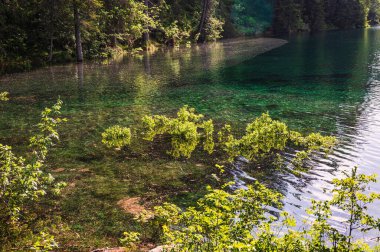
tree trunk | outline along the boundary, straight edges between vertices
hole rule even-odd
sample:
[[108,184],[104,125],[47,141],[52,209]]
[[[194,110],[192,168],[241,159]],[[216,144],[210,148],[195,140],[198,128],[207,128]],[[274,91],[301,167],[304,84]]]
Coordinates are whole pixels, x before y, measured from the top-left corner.
[[[115,23],[115,18],[111,18],[113,19],[107,21],[106,26],[106,32],[110,40],[110,46],[114,48],[117,44],[116,32],[118,28],[117,20]],[[108,0],[104,0],[104,4],[106,11],[110,12],[113,8],[113,6],[112,1]]]
[[200,23],[198,27],[197,35],[198,34],[199,34],[198,41],[196,42],[202,43],[206,41],[206,27],[210,17],[212,5],[212,0],[203,0],[202,3],[202,13]]
[[[145,43],[146,50],[148,50],[149,44],[149,32],[150,31],[146,31],[143,35],[144,45]],[[149,7],[149,0],[144,0],[144,3],[146,7],[145,14],[148,15],[149,15],[148,9]],[[148,27],[146,27],[147,30],[150,28]]]
[[53,39],[51,36],[50,40],[49,53],[49,62],[51,62],[53,57]]
[[78,8],[76,1],[74,1],[73,4],[74,15],[75,31],[76,52],[77,63],[78,62],[82,62],[83,60],[83,55],[81,38],[80,25],[80,20]]
[[78,84],[78,94],[79,102],[83,102],[85,100],[84,91],[84,84],[83,82],[84,78],[83,63],[79,63],[77,64],[76,65],[77,70]]
[[57,6],[56,5],[55,0],[50,0],[46,2],[47,6],[48,17],[46,25],[46,28],[48,32],[49,40],[49,52],[48,61],[51,62],[53,58],[53,44],[55,32],[55,27],[57,19],[56,19],[55,15],[57,10]]

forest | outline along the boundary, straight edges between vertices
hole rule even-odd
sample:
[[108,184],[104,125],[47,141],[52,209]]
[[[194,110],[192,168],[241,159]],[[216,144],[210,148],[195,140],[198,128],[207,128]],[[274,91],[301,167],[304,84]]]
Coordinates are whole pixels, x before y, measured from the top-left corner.
[[106,58],[124,51],[136,53],[142,50],[154,50],[162,45],[173,46],[186,45],[225,38],[263,34],[286,34],[304,31],[314,32],[323,30],[361,28],[379,23],[380,4],[378,0],[214,0],[106,0],[67,1],[61,0],[1,0],[0,5],[0,73],[19,71],[56,62],[81,61],[85,58],[90,59]]

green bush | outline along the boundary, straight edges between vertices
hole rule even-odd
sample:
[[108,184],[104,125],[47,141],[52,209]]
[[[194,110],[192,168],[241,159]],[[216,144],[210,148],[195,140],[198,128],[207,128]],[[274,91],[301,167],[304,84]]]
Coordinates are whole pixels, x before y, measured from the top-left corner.
[[[146,116],[142,117],[142,130],[141,134],[143,139],[148,141],[152,141],[159,136],[169,136],[171,143],[172,149],[167,151],[167,153],[176,158],[182,157],[189,158],[200,142],[203,142],[203,149],[210,154],[214,151],[214,139],[213,141],[214,126],[212,120],[204,121],[204,116],[200,114],[196,114],[194,109],[185,106],[179,110],[176,118],[170,118],[162,115]],[[119,126],[114,126],[106,130],[102,135],[103,138],[102,142],[109,147],[121,147],[130,144],[131,139],[130,128],[122,128]]]
[[172,148],[168,153],[174,157],[184,157],[189,158],[202,138],[201,130],[203,129],[205,137],[204,148],[208,153],[213,153],[213,124],[211,120],[207,121],[203,120],[204,116],[200,114],[195,114],[195,109],[185,106],[179,110],[177,114],[177,118],[170,118],[161,115],[155,116],[145,116],[143,119],[143,134],[145,140],[151,141],[158,135],[162,135],[166,134],[170,136]]
[[212,189],[208,187],[209,193],[198,201],[196,207],[191,207],[184,211],[172,204],[166,204],[155,208],[155,215],[161,225],[163,232],[163,240],[165,244],[174,245],[173,251],[246,251],[255,241],[253,236],[250,231],[266,222],[273,220],[266,217],[266,208],[275,205],[279,206],[280,195],[275,193],[258,183],[255,183],[246,189],[240,189],[230,194],[227,190]]
[[[198,201],[195,206],[183,210],[175,205],[167,203],[155,208],[152,213],[144,213],[137,219],[147,224],[160,235],[162,243],[167,251],[319,251],[372,251],[369,245],[353,238],[353,232],[364,232],[375,229],[380,229],[380,221],[366,212],[369,204],[380,198],[380,194],[367,192],[369,183],[376,181],[375,176],[358,174],[355,167],[351,173],[345,173],[344,179],[333,179],[334,188],[328,192],[334,196],[330,201],[312,201],[312,207],[306,211],[314,220],[295,230],[296,224],[295,218],[285,212],[273,216],[273,206],[281,210],[281,195],[256,182],[244,189],[233,191],[227,188],[232,183],[224,185],[221,189],[207,188],[208,193]],[[229,161],[233,161],[237,156],[243,156],[252,162],[270,165],[269,160],[279,167],[284,167],[284,154],[289,151],[295,153],[292,161],[295,166],[300,167],[304,165],[304,161],[314,153],[330,153],[337,142],[335,137],[313,133],[306,135],[291,130],[282,122],[272,119],[267,112],[247,125],[244,136],[235,139],[230,125],[226,125],[218,131],[218,143],[214,143],[214,126],[212,120],[205,121],[203,115],[195,113],[195,109],[185,106],[179,110],[175,119],[160,115],[144,116],[141,133],[143,139],[152,141],[159,136],[165,136],[163,140],[170,139],[172,149],[167,152],[174,157],[190,157],[198,145],[203,141],[203,149],[211,155],[216,149],[226,153]],[[116,138],[119,147],[130,143],[130,133],[123,137],[121,127],[116,126],[103,133],[104,144],[109,144]],[[342,233],[330,225],[329,221],[332,217],[331,207],[337,208],[349,214],[349,218],[341,224],[347,227],[348,233]],[[130,247],[139,240],[136,232],[126,232],[123,241]],[[217,165],[218,170],[224,172],[223,166]],[[105,138],[116,131],[116,136]],[[130,128],[124,128],[128,133]]]
[[[368,193],[369,183],[376,181],[375,176],[369,176],[358,174],[355,167],[351,173],[346,175],[343,179],[333,179],[334,188],[329,192],[334,195],[331,201],[312,201],[312,207],[306,211],[314,220],[305,224],[302,228],[296,228],[295,218],[286,212],[282,212],[279,218],[272,215],[270,211],[274,206],[281,210],[281,195],[256,182],[247,189],[241,189],[231,192],[226,188],[229,184],[225,185],[222,189],[213,189],[208,186],[208,193],[197,202],[196,206],[183,210],[173,204],[166,203],[161,206],[155,207],[152,219],[148,223],[160,226],[162,231],[162,243],[167,251],[285,251],[289,252],[334,251],[377,251],[361,240],[353,241],[352,235],[354,230],[362,232],[380,228],[380,220],[368,215],[366,211],[368,204],[380,198],[380,194],[374,193]],[[349,213],[348,219],[342,223],[347,227],[348,233],[341,233],[329,224],[332,206]]]
[[106,130],[106,131],[102,133],[102,143],[103,143],[108,147],[114,147],[119,148],[128,145],[130,145],[131,139],[131,132],[130,128],[124,128],[116,125],[107,129]]
[[[14,242],[12,236],[16,232],[26,227],[33,210],[33,205],[48,193],[58,194],[65,185],[64,183],[54,183],[54,179],[51,174],[44,172],[44,163],[49,150],[58,139],[57,126],[65,120],[59,118],[62,101],[58,99],[57,103],[50,108],[45,108],[41,114],[41,120],[38,126],[39,132],[30,138],[30,153],[25,154],[28,158],[15,155],[10,146],[0,144],[0,217],[1,221],[0,226],[0,243],[7,241]],[[2,100],[6,100],[7,96],[3,92]]]
[[301,167],[305,159],[306,159],[315,151],[323,151],[326,153],[330,152],[332,148],[336,143],[335,137],[329,136],[323,136],[319,133],[315,133],[305,136],[298,132],[290,130],[285,123],[272,119],[267,112],[247,125],[245,134],[240,139],[236,139],[231,133],[232,129],[230,125],[225,125],[218,133],[219,142],[223,149],[227,154],[230,161],[239,156],[242,156],[251,161],[260,162],[275,158],[279,154],[283,153],[287,147],[296,150],[296,153],[293,162],[297,167]]
[[[212,154],[216,150],[221,150],[228,155],[227,159],[231,162],[238,156],[242,156],[253,162],[263,162],[272,161],[276,163],[278,159],[282,159],[285,149],[292,149],[296,152],[293,162],[296,167],[302,167],[305,160],[311,156],[314,152],[322,151],[328,154],[336,143],[335,137],[327,136],[323,136],[319,133],[315,133],[305,136],[298,132],[289,130],[287,125],[279,121],[273,119],[266,113],[257,118],[246,127],[246,134],[239,139],[235,138],[232,134],[232,129],[230,125],[225,125],[218,133],[218,143],[214,142],[214,125],[212,120],[205,120],[204,115],[195,113],[195,109],[184,106],[178,112],[176,118],[171,118],[163,115],[145,116],[142,119],[142,126],[141,135],[144,140],[151,141],[160,136],[165,136],[169,137],[172,149],[167,153],[176,158],[182,157],[189,158],[201,142],[203,144],[203,148],[208,154]],[[105,131],[102,135],[104,144],[109,147],[121,147],[125,145],[129,145],[131,141],[130,129],[117,126],[113,126]]]

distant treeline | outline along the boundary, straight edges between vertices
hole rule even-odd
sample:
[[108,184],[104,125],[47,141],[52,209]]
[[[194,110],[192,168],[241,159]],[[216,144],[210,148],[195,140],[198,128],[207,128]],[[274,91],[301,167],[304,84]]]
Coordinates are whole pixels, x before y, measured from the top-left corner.
[[319,31],[329,29],[342,29],[359,28],[378,24],[380,12],[380,0],[278,0],[275,4],[275,16],[273,26],[273,28],[276,33],[287,32],[293,32],[306,30],[309,31]]
[[141,49],[149,49],[162,45],[175,45],[216,40],[222,37],[232,37],[256,34],[264,32],[277,33],[285,33],[303,31],[317,31],[326,29],[363,27],[369,24],[376,24],[379,20],[380,0],[0,0],[0,73],[11,70],[15,71],[50,62],[63,62],[76,59],[80,62],[84,58],[104,58],[124,50],[135,52]]

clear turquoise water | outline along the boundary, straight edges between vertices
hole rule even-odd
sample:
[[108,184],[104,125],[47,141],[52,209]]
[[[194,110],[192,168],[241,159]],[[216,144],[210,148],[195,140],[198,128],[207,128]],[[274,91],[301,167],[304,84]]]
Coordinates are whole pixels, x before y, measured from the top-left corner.
[[[58,166],[61,159],[73,165],[77,162],[90,162],[94,146],[100,142],[99,134],[107,127],[115,123],[126,124],[136,123],[143,114],[173,113],[184,104],[195,107],[197,111],[213,118],[218,122],[230,122],[238,128],[267,110],[274,118],[284,120],[293,128],[305,132],[317,131],[338,136],[340,143],[334,154],[328,159],[318,158],[315,162],[315,168],[299,179],[288,174],[274,173],[265,178],[286,194],[286,209],[300,218],[304,217],[304,208],[308,206],[310,198],[323,199],[330,197],[322,192],[332,178],[341,176],[342,171],[358,164],[361,172],[380,174],[380,29],[373,28],[364,30],[342,31],[292,37],[287,44],[280,40],[235,40],[187,49],[159,52],[139,58],[121,58],[112,62],[63,65],[40,69],[32,72],[11,75],[0,78],[0,90],[10,91],[12,99],[10,103],[1,105],[0,132],[1,141],[17,146],[27,138],[41,108],[52,103],[59,95],[65,103],[63,114],[70,119],[62,133],[63,146],[70,151],[60,150],[56,153]],[[244,181],[246,175],[254,175],[254,171],[249,171],[245,174],[240,174],[237,179]],[[370,210],[380,217],[379,203]],[[346,215],[336,212],[336,225]],[[372,185],[372,190],[380,192],[380,183]],[[259,53],[279,45],[283,46],[264,53]]]

